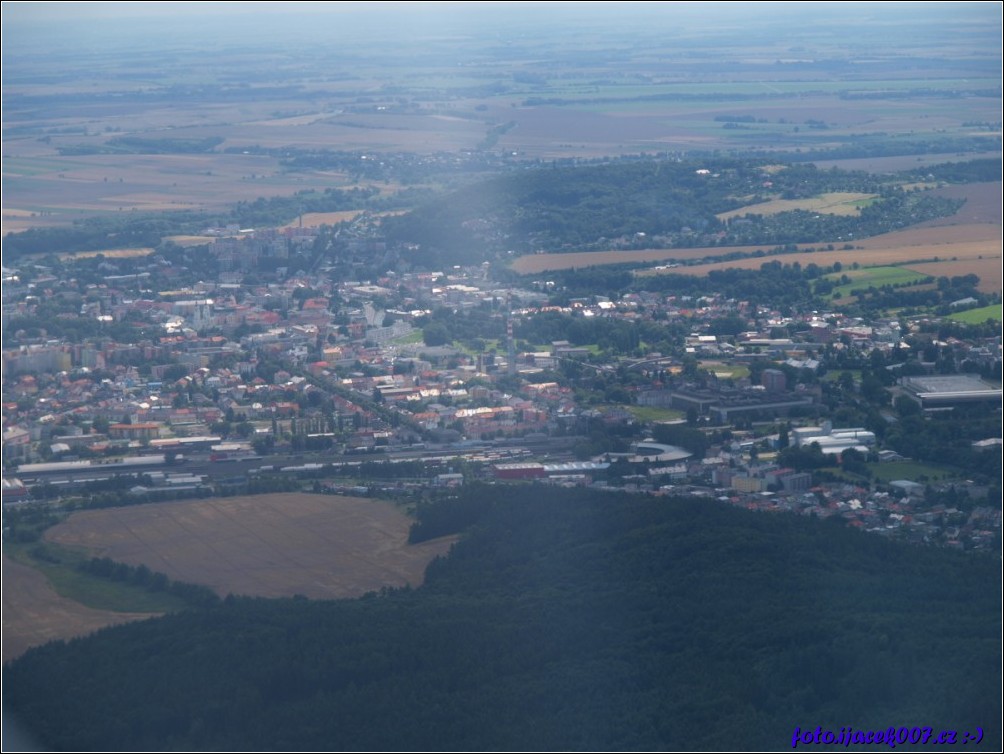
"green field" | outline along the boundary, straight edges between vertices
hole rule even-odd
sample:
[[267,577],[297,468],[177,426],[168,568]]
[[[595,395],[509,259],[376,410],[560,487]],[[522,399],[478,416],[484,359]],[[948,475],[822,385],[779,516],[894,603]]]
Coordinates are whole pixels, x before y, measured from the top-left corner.
[[1002,316],[1002,303],[985,307],[979,308],[957,313],[949,316],[948,319],[968,324],[983,324],[986,320],[991,319],[1000,322],[1004,319]]
[[892,481],[905,480],[917,482],[930,481],[938,481],[955,478],[959,476],[956,470],[948,466],[933,464],[926,464],[910,461],[896,461],[885,463],[869,463],[868,467],[872,471],[875,481],[888,483]]
[[825,276],[827,280],[840,281],[844,275],[852,281],[834,288],[832,296],[842,298],[850,296],[852,291],[873,288],[880,288],[887,285],[896,287],[914,285],[929,281],[930,277],[901,267],[889,266],[863,268],[855,270],[847,270]]
[[165,592],[151,592],[139,586],[98,578],[77,569],[78,564],[88,560],[90,555],[80,550],[50,543],[36,543],[26,544],[5,543],[4,550],[6,555],[16,561],[40,571],[48,580],[59,595],[94,609],[128,613],[156,613],[177,611],[185,607],[185,602],[173,595]]

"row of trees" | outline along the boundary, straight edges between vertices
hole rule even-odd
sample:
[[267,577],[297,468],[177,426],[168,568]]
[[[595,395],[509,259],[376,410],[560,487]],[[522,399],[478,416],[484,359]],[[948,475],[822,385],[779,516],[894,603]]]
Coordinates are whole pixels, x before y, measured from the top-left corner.
[[166,592],[180,598],[190,607],[208,607],[219,603],[219,597],[209,588],[202,585],[173,580],[163,573],[153,571],[145,565],[134,566],[105,557],[99,558],[95,557],[79,564],[78,570],[89,575],[115,582],[126,583],[136,586],[151,592]]

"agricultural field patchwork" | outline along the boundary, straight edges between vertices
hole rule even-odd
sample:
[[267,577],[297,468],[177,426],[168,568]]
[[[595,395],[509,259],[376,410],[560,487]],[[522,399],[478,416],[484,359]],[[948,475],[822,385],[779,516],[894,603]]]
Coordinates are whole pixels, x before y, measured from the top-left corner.
[[673,274],[705,276],[709,271],[728,268],[759,269],[765,262],[776,260],[786,264],[816,264],[823,267],[839,262],[848,271],[856,261],[861,267],[895,265],[904,268],[903,276],[910,273],[923,277],[959,276],[973,273],[980,277],[979,290],[990,293],[1002,291],[1000,224],[975,223],[940,226],[894,232],[858,241],[852,249],[804,251],[807,245],[798,246],[799,251],[778,255],[754,256],[722,262],[700,263],[704,259],[733,254],[752,254],[765,251],[761,246],[631,250],[528,255],[516,258],[510,266],[519,274],[539,274],[545,272],[615,264],[654,264],[651,268],[639,270],[637,275]]

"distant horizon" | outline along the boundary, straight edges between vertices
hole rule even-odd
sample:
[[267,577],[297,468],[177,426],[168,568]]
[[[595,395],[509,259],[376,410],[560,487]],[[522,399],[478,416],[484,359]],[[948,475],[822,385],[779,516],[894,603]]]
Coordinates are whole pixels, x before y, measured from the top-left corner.
[[4,2],[2,6],[3,59],[8,66],[16,58],[77,51],[111,53],[115,51],[228,47],[247,44],[312,46],[334,42],[378,44],[382,42],[463,39],[511,43],[525,33],[546,34],[553,25],[559,38],[575,32],[601,40],[608,34],[637,34],[640,42],[664,39],[667,46],[677,39],[693,42],[697,36],[707,36],[709,45],[748,33],[758,36],[768,33],[797,47],[847,30],[869,26],[892,39],[910,34],[910,28],[969,23],[980,39],[996,30],[997,45],[1001,34],[1001,12],[999,3],[969,2],[936,2],[911,5],[909,17],[903,17],[903,4],[890,2],[807,3],[737,2],[594,3],[518,2],[360,2],[257,4],[214,2],[156,2],[145,3]]

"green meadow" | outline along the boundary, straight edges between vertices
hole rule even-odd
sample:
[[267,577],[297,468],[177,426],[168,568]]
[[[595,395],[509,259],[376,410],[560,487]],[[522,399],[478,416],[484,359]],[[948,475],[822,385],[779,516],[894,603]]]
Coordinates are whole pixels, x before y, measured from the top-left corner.
[[900,287],[923,283],[931,280],[929,276],[902,267],[893,266],[871,267],[834,273],[826,276],[827,280],[840,281],[845,275],[851,282],[833,288],[832,296],[843,298],[851,295],[851,291],[887,286]]
[[1000,322],[1003,320],[1002,315],[1002,304],[996,304],[985,307],[965,311],[950,315],[948,319],[968,324],[981,324],[990,319]]

